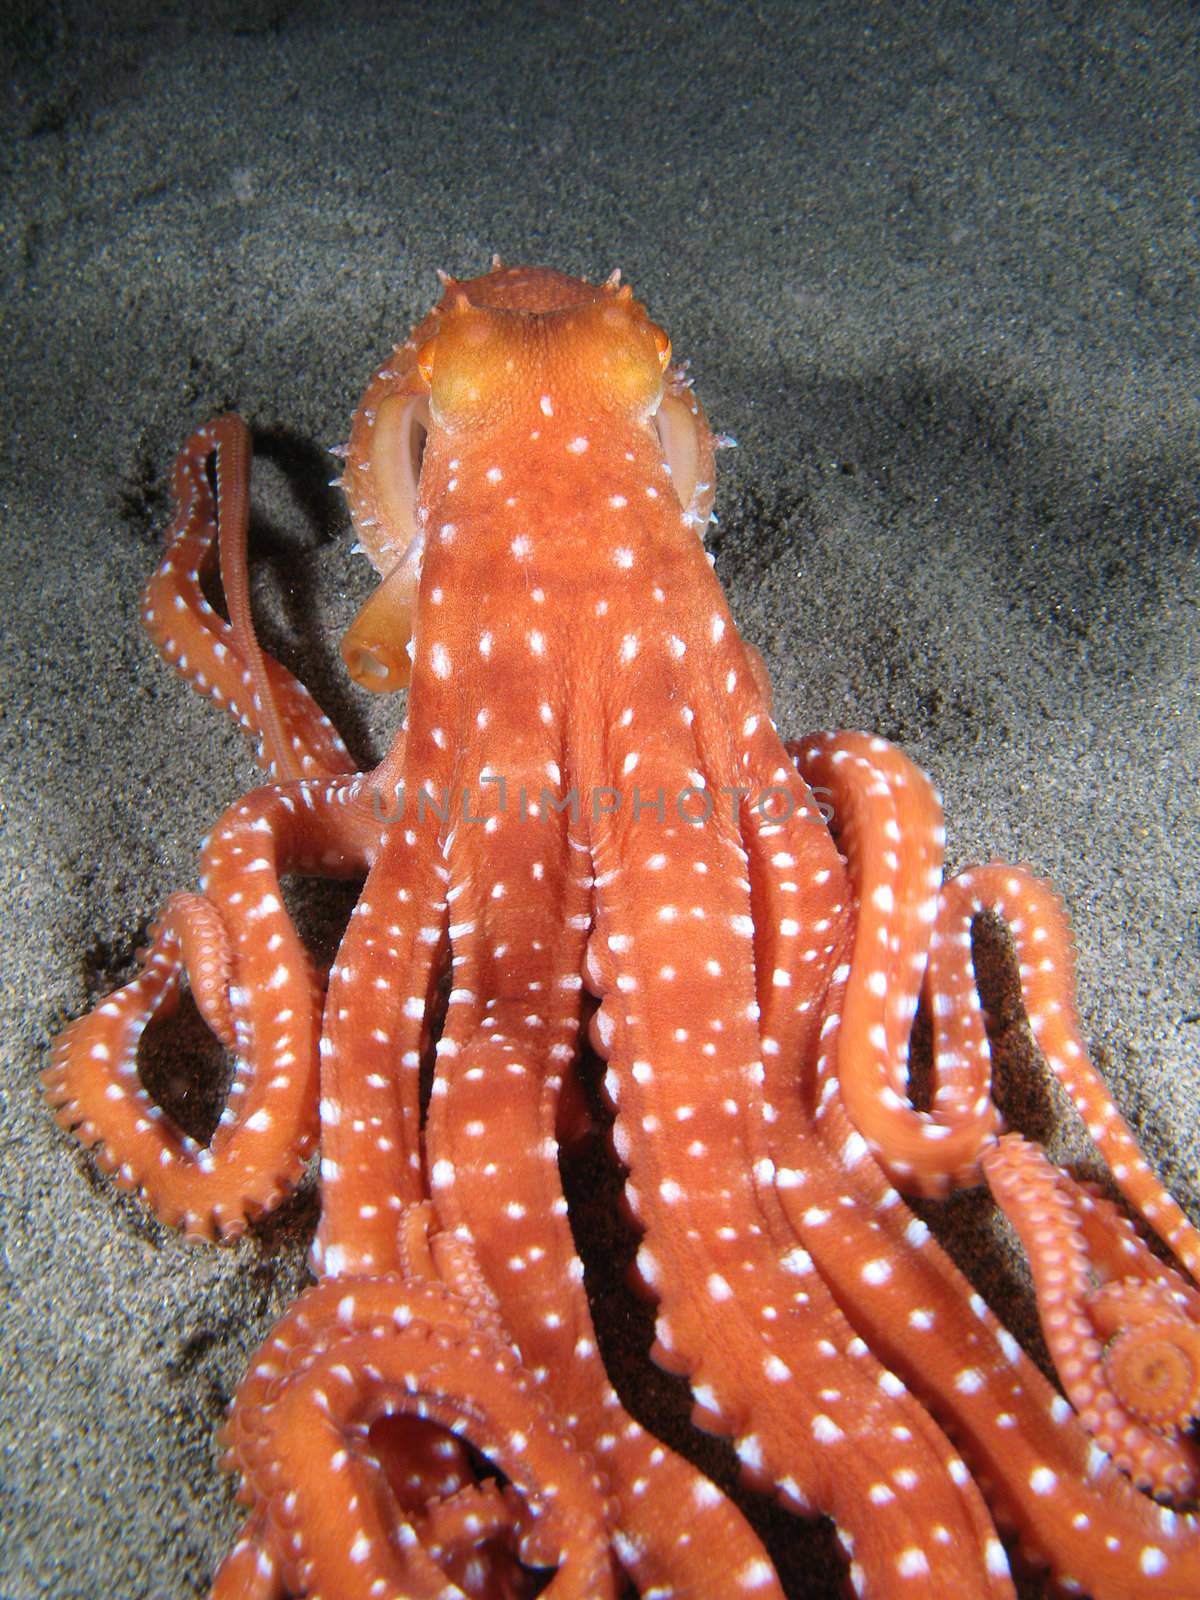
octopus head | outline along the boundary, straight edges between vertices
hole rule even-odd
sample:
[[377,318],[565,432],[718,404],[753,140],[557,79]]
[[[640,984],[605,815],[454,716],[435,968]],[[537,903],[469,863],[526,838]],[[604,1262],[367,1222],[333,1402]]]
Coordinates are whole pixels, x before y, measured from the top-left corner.
[[343,639],[342,655],[356,683],[382,692],[406,686],[424,537],[421,501],[423,464],[434,443],[454,457],[465,444],[496,451],[495,459],[507,459],[513,440],[536,439],[542,430],[571,427],[572,420],[604,418],[655,431],[683,507],[702,528],[711,509],[711,438],[703,414],[681,374],[670,369],[671,343],[615,272],[600,286],[545,268],[502,266],[498,261],[487,274],[462,282],[443,276],[443,297],[374,379],[354,419],[344,482],[360,543],[385,580],[366,602]]
[[465,289],[452,290],[437,333],[418,350],[418,368],[429,390],[432,424],[451,435],[478,434],[508,423],[522,411],[550,416],[567,405],[582,414],[620,414],[642,423],[658,410],[671,348],[668,336],[650,320],[629,289],[612,287],[595,299],[588,295],[575,304],[540,310],[475,303]]

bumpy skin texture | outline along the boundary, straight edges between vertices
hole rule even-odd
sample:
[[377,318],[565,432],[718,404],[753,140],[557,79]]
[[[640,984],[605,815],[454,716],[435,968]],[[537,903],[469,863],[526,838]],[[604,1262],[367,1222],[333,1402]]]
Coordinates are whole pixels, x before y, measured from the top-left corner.
[[[629,1418],[602,1367],[559,1178],[557,1142],[589,989],[629,1200],[645,1234],[637,1267],[658,1302],[655,1359],[690,1378],[700,1425],[731,1435],[748,1479],[797,1511],[834,1517],[858,1594],[1011,1595],[1000,1525],[1069,1587],[1107,1597],[1200,1595],[1200,1533],[1192,1516],[1150,1499],[1191,1494],[1200,1295],[1148,1251],[1126,1219],[1001,1128],[971,961],[970,925],[985,910],[1012,928],[1030,1025],[1133,1208],[1195,1273],[1198,1237],[1141,1158],[1076,1034],[1067,929],[1054,896],[1020,868],[980,867],[942,885],[942,812],[929,780],[886,741],[851,733],[780,743],[759,658],[738,636],[700,540],[711,510],[714,438],[663,334],[625,288],[499,264],[481,279],[456,284],[375,377],[353,422],[344,480],[359,538],[383,580],[342,643],[352,675],[374,690],[409,686],[408,718],[380,767],[360,774],[310,697],[255,641],[245,576],[249,437],[234,417],[209,424],[180,453],[169,551],[148,591],[145,618],[166,658],[254,734],[273,782],[230,809],[206,846],[201,891],[169,901],[139,977],[62,1035],[44,1081],[58,1116],[163,1217],[199,1236],[232,1237],[295,1182],[319,1137],[322,1210],[312,1263],[321,1280],[283,1320],[238,1392],[225,1439],[250,1514],[215,1596],[529,1594],[528,1566],[557,1568],[549,1594],[605,1595],[621,1567],[643,1596],[781,1595],[771,1563],[741,1515],[712,1484]],[[1030,1254],[1048,1343],[1069,1400],[1056,1393],[953,1266],[899,1192],[938,1194],[985,1177]],[[233,1092],[209,1146],[187,1139],[139,1083],[137,1040],[187,978],[208,1025],[236,1054]],[[366,877],[325,992],[281,902],[284,872]],[[932,1020],[935,1058],[928,1110],[908,1097],[908,1036],[921,998]],[[218,544],[228,621],[203,595]],[[458,1435],[509,1479],[500,1490]],[[433,1085],[422,1117],[421,1064]]]

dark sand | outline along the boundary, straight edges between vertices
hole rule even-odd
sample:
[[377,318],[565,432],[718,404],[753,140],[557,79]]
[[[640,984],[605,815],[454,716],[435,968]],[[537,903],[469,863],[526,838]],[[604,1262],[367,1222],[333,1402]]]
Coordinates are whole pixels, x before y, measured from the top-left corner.
[[[231,1251],[186,1246],[117,1193],[49,1119],[35,1085],[52,1033],[119,977],[167,892],[192,883],[198,842],[221,809],[257,779],[241,738],[156,661],[136,622],[140,589],[156,558],[172,452],[191,427],[230,404],[248,416],[275,462],[258,473],[260,605],[271,646],[318,689],[363,753],[381,750],[394,707],[365,706],[339,675],[335,642],[368,587],[319,447],[339,441],[370,370],[437,294],[433,268],[479,272],[493,251],[595,276],[619,265],[688,357],[712,420],[742,442],[722,458],[718,568],[744,631],[766,651],[785,728],[854,725],[895,737],[936,774],[946,796],[951,859],[1024,858],[1056,883],[1075,919],[1083,1027],[1154,1156],[1195,1212],[1200,1070],[1200,851],[1197,847],[1198,25],[1186,6],[1014,6],[997,22],[966,6],[893,8],[789,5],[297,7],[220,3],[186,25],[124,0],[111,6],[10,4],[5,11],[4,381],[2,574],[4,1011],[0,1195],[4,1312],[0,1319],[0,1594],[11,1600],[198,1596],[236,1524],[228,1483],[217,1474],[216,1423],[252,1349],[301,1282],[300,1250],[311,1205]],[[826,1579],[794,1577],[796,1595],[827,1593]],[[776,1547],[806,1548],[796,1523]]]

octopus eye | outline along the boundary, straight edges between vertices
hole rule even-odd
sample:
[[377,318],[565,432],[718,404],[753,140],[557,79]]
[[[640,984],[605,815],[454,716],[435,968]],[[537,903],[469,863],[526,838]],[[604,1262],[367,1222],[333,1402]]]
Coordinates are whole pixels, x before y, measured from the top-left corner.
[[438,427],[453,432],[486,425],[504,405],[512,384],[512,372],[522,356],[526,323],[521,315],[474,306],[462,295],[458,295],[445,312],[438,333],[417,351],[417,367],[427,392],[431,417]]
[[665,372],[669,365],[672,351],[671,341],[665,331],[656,325],[650,325],[657,352],[661,371]]

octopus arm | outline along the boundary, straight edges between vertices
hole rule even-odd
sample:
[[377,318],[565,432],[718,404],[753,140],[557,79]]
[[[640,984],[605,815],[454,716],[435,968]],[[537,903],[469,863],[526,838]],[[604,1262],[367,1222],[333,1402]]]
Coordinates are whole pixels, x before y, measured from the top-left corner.
[[[196,1237],[234,1238],[252,1217],[272,1208],[300,1177],[317,1133],[316,1072],[321,999],[316,973],[283,903],[279,878],[290,869],[351,876],[364,867],[370,846],[355,815],[353,779],[261,789],[229,810],[215,828],[203,855],[202,894],[174,897],[156,924],[140,975],[61,1033],[42,1083],[58,1119],[85,1143],[99,1145],[98,1160],[121,1186],[141,1191],[162,1220]],[[236,1051],[233,1082],[212,1141],[204,1146],[183,1132],[140,1082],[137,1047],[148,1024],[175,1007],[186,975],[214,1032]]]
[[[855,902],[854,936],[845,991],[840,1002],[838,1081],[851,1120],[902,1190],[944,1195],[952,1186],[978,1181],[978,1153],[995,1135],[997,1115],[990,1093],[990,1058],[985,1040],[972,1050],[966,1040],[953,1040],[935,1007],[939,1034],[934,1059],[931,1109],[916,1110],[908,1095],[909,1040],[938,904],[944,831],[940,804],[927,776],[887,740],[859,734],[841,733],[810,738],[795,746],[802,773],[830,799],[835,832],[846,859]],[[979,1010],[973,984],[961,1010],[969,1016]]]
[[[993,1486],[989,1491],[1033,1560],[1052,1562],[1057,1573],[1081,1581],[1119,1566],[1107,1542],[1106,1504],[1111,1496],[1130,1520],[1121,1543],[1130,1575],[1144,1550],[1148,1571],[1166,1555],[1156,1537],[1156,1508],[1138,1498],[1088,1445],[1086,1435],[1016,1343],[995,1319],[888,1182],[847,1116],[835,1089],[822,1103],[819,1138],[800,1122],[781,1089],[783,1113],[775,1127],[783,1204],[823,1277],[858,1332],[959,1440],[970,1467]],[[991,1567],[1003,1570],[1004,1554],[994,1541],[986,1551]],[[951,1458],[946,1467],[958,1479],[966,1470]],[[1076,1515],[1064,1520],[1062,1504],[1074,1503]],[[824,1043],[833,1052],[837,1039],[830,1034]]]
[[[1089,1438],[1067,1403],[1053,1391],[891,1187],[843,1099],[842,1085],[858,1059],[842,1039],[842,1013],[833,993],[814,1074],[822,1086],[814,1115],[801,1095],[788,1095],[785,1063],[767,1056],[767,1091],[780,1107],[773,1129],[784,1207],[834,1294],[862,1335],[959,1439],[972,1468],[994,1486],[989,1490],[1032,1558],[1050,1563],[1058,1576],[1100,1596],[1192,1592],[1195,1528],[1190,1519],[1160,1508],[1139,1494]],[[959,1052],[973,1041],[986,1068],[988,1060],[970,963],[968,928],[958,919],[959,940],[935,945],[930,967],[931,1005]],[[1111,1207],[1080,1195],[1081,1227],[1090,1231],[1088,1248],[1115,1274],[1120,1260],[1139,1260],[1127,1228],[1111,1234]],[[920,974],[931,921],[928,915],[898,925],[877,906],[881,945],[892,948],[896,971]],[[839,734],[821,742],[819,762],[805,768],[837,794],[837,768],[852,776],[855,767],[828,759],[841,742],[874,760],[860,782],[886,786],[887,751],[861,751],[861,736]],[[887,851],[886,810],[863,808],[863,831],[850,862],[856,905],[863,904],[855,861]],[[1028,941],[1037,922],[1025,919],[1016,934]],[[984,1150],[985,1166],[995,1158],[993,1144]],[[962,1004],[969,980],[973,1006]],[[953,996],[953,1004],[937,1005],[942,993]]]
[[[864,1146],[835,1091],[825,1103],[820,1144],[840,1156],[839,1169],[827,1189],[797,1188],[784,1192],[784,1204],[798,1224],[810,1202],[830,1212],[829,1225],[807,1233],[807,1243],[816,1265],[858,1331],[955,1437],[971,1471],[985,1481],[1003,1528],[1015,1532],[1026,1557],[1101,1600],[1200,1593],[1200,1532],[1194,1516],[1175,1513],[1141,1494],[1090,1440],[1079,1420],[936,1242],[925,1223],[910,1211]],[[812,1133],[783,1117],[777,1126],[781,1160]],[[883,1292],[867,1294],[862,1265],[871,1259],[888,1263]],[[836,1192],[855,1201],[836,1210],[827,1202]]]
[[[509,1351],[456,1293],[442,1285],[385,1275],[368,1279],[344,1278],[308,1291],[286,1315],[240,1388],[226,1442],[248,1492],[268,1518],[289,1589],[363,1600],[381,1592],[441,1600],[447,1577],[392,1494],[386,1475],[366,1443],[372,1423],[384,1416],[406,1415],[433,1422],[468,1440],[503,1472],[528,1510],[517,1553],[532,1564],[559,1568],[544,1592],[558,1600],[603,1600],[614,1593],[604,1502],[589,1464],[571,1449]],[[487,1537],[495,1529],[485,1518],[478,1532]]]
[[447,937],[447,875],[437,844],[437,817],[426,816],[422,823],[399,817],[383,826],[378,858],[365,884],[330,975],[321,1048],[322,1155],[321,1170],[322,1213],[313,1250],[314,1269],[329,1276],[394,1270],[401,1264],[397,1220],[401,1210],[426,1196],[421,1149],[420,1067],[428,1043]]
[[1155,1254],[1135,1222],[1110,1198],[1095,1185],[1074,1180],[1073,1185],[1078,1220],[1097,1282],[1098,1293],[1113,1282],[1132,1282],[1165,1295],[1182,1314],[1200,1323],[1200,1292],[1186,1277]]
[[[355,765],[338,733],[305,687],[258,644],[250,611],[246,542],[248,524],[250,460],[249,432],[240,418],[228,414],[200,428],[185,442],[176,459],[173,486],[176,515],[167,533],[167,548],[145,591],[141,618],[163,658],[198,692],[226,710],[257,743],[259,763],[277,779],[330,778],[353,771]],[[220,573],[229,613],[228,621],[208,602],[204,587],[219,559]],[[209,482],[208,465],[215,458],[218,487],[216,499]]]
[[275,1554],[271,1532],[265,1515],[256,1510],[251,1515],[214,1576],[207,1600],[288,1600],[288,1590],[284,1583],[281,1564]]
[[[927,1413],[855,1337],[804,1250],[781,1248],[773,1163],[758,1154],[765,1140],[757,1004],[751,961],[750,887],[737,831],[717,826],[662,829],[627,817],[621,832],[599,830],[593,844],[598,911],[591,976],[603,1000],[618,1154],[629,1169],[629,1198],[646,1232],[638,1269],[659,1298],[658,1347],[672,1364],[689,1372],[702,1424],[733,1435],[740,1460],[757,1486],[773,1488],[793,1509],[830,1513],[851,1559],[854,1579],[876,1594],[1010,1593],[1006,1565],[997,1570],[989,1549],[995,1535],[978,1492],[964,1473],[957,1483],[946,1469],[955,1454]],[[698,876],[705,884],[702,916],[691,918]]]
[[[849,910],[845,869],[813,791],[795,769],[771,719],[769,686],[760,654],[730,629],[721,636],[729,645],[713,675],[725,692],[696,727],[703,771],[719,770],[717,749],[724,750],[724,781],[717,784],[723,814],[730,814],[738,832],[750,888],[750,914],[753,925],[753,958],[763,1055],[795,1062],[813,1060],[825,993],[838,966],[844,959]],[[816,1085],[795,1081],[793,1090],[811,1095]],[[709,626],[716,632],[717,615]]]
[[1092,1064],[1081,1039],[1074,999],[1073,954],[1063,905],[1048,887],[1023,868],[996,863],[964,870],[946,885],[938,926],[942,932],[941,947],[953,968],[956,954],[965,971],[939,980],[945,982],[974,980],[969,957],[969,928],[975,917],[989,910],[1000,916],[1010,930],[1016,947],[1022,996],[1033,1036],[1050,1070],[1064,1088],[1109,1168],[1115,1183],[1132,1208],[1184,1264],[1194,1278],[1200,1273],[1200,1234],[1150,1167],[1128,1125],[1119,1113],[1107,1084]]
[[[1010,1219],[1029,1256],[1043,1333],[1068,1398],[1096,1443],[1142,1488],[1178,1499],[1194,1496],[1197,1482],[1197,1456],[1193,1442],[1162,1434],[1138,1414],[1153,1397],[1129,1392],[1104,1357],[1103,1343],[1088,1306],[1094,1277],[1078,1212],[1079,1192],[1068,1174],[1052,1165],[1038,1147],[1011,1133],[985,1155],[984,1172],[996,1202]],[[1174,1346],[1180,1373],[1184,1422],[1190,1414],[1196,1385],[1195,1323],[1178,1312],[1160,1319],[1161,1369],[1169,1358],[1172,1328],[1180,1330]],[[1117,1337],[1133,1326],[1128,1311],[1117,1319]]]
[[[591,879],[589,854],[564,814],[523,822],[491,798],[488,823],[456,834],[450,858],[456,925],[466,930],[455,944],[452,1004],[439,1048],[426,1134],[428,1167],[442,1228],[469,1240],[527,1369],[583,1448],[594,1457],[614,1498],[614,1543],[620,1560],[640,1590],[700,1599],[743,1570],[759,1570],[763,1600],[779,1593],[764,1550],[740,1514],[710,1481],[639,1426],[623,1409],[605,1373],[563,1196],[555,1134],[564,1080],[577,1050],[583,953],[590,923]],[[537,901],[519,893],[525,881],[541,885]],[[485,881],[475,843],[486,849],[490,870]],[[696,1508],[704,1507],[704,1539],[696,1538]]]

